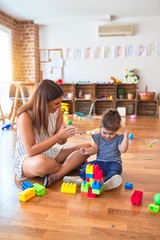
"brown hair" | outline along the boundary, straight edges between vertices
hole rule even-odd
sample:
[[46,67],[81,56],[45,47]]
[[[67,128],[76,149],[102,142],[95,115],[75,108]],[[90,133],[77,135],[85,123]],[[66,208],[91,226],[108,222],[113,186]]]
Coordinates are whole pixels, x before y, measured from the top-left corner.
[[101,127],[106,128],[104,129],[116,131],[120,128],[121,121],[121,117],[119,113],[116,109],[110,108],[108,108],[103,114],[101,119],[100,126]]
[[38,132],[40,132],[41,129],[43,129],[44,133],[48,135],[48,118],[49,114],[48,109],[48,102],[52,101],[62,96],[63,96],[63,91],[61,87],[58,84],[51,80],[47,79],[43,80],[43,82],[42,80],[36,88],[32,96],[29,101],[19,108],[17,112],[17,116],[24,112],[32,111],[33,126],[35,127]]

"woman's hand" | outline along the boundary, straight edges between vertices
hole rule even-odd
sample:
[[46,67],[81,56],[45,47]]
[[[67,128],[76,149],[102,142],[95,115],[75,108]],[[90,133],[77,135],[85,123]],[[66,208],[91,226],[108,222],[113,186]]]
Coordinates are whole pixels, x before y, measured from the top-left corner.
[[58,136],[60,141],[71,137],[75,135],[76,132],[77,134],[77,127],[72,125],[66,125],[64,122],[61,127],[57,133]]

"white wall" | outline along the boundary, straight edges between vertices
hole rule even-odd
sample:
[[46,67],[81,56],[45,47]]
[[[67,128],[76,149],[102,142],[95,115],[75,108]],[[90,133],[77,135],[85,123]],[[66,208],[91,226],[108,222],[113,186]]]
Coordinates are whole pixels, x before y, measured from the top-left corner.
[[[86,21],[77,22],[61,23],[51,24],[47,26],[40,26],[40,48],[43,49],[62,48],[64,53],[67,48],[80,48],[106,46],[134,44],[136,45],[141,44],[160,43],[160,17],[149,18],[123,19],[113,21],[113,23],[119,24],[123,23],[126,24],[134,24],[134,35],[126,37],[98,37],[98,26],[103,24],[100,22],[84,22]],[[75,83],[79,81],[102,82],[108,81],[109,77],[113,76],[124,81],[125,79],[125,72],[127,68],[134,67],[138,69],[138,74],[140,77],[139,86],[139,90],[144,91],[146,84],[148,87],[148,91],[153,91],[160,92],[160,75],[159,71],[160,65],[160,52],[158,56],[132,57],[101,59],[68,60],[64,59],[64,82],[73,82]]]

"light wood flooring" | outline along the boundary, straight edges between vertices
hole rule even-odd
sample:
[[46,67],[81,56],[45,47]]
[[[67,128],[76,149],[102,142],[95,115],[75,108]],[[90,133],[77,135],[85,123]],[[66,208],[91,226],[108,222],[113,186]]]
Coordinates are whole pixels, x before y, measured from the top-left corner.
[[[153,202],[154,195],[160,191],[160,143],[155,143],[149,148],[147,141],[160,139],[160,118],[144,117],[138,117],[133,120],[128,117],[123,117],[123,123],[135,137],[130,140],[128,152],[122,155],[123,161],[123,184],[117,189],[106,192],[102,192],[100,196],[94,199],[85,197],[81,197],[79,188],[76,194],[65,194],[60,191],[62,180],[58,181],[54,186],[46,190],[46,195],[41,197],[34,197],[26,202],[19,202],[18,193],[22,190],[15,184],[14,180],[13,161],[15,145],[16,131],[12,130],[0,130],[0,239],[7,240],[9,239],[14,240],[36,240],[40,239],[45,240],[73,240],[77,239],[96,240],[98,239],[103,240],[126,240],[133,239],[156,240],[160,240],[160,212],[155,214],[148,211],[148,205]],[[82,120],[73,119],[72,116],[65,117],[66,122],[69,118],[78,128],[78,135],[69,140],[69,143],[76,142],[91,142],[91,138],[87,131],[93,130],[99,126],[99,118],[95,118]],[[134,190],[140,190],[144,193],[141,205],[136,207],[131,204],[130,198]],[[124,186],[125,182],[130,182],[134,186],[133,190],[125,190]],[[30,179],[32,183],[38,182],[43,185],[43,179]],[[75,170],[72,174],[79,174]],[[94,155],[93,157],[89,159],[94,159]]]

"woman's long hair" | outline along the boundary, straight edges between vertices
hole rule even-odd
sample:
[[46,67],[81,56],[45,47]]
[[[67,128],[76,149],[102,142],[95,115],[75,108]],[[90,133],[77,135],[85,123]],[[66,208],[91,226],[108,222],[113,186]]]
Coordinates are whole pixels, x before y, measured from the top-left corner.
[[43,129],[44,133],[48,135],[49,135],[48,130],[48,118],[49,114],[48,107],[48,102],[52,101],[58,98],[63,96],[63,91],[61,87],[58,84],[51,80],[47,79],[45,79],[39,83],[30,99],[21,107],[18,109],[17,114],[17,118],[21,113],[26,112],[27,112],[30,110],[32,113],[33,125],[40,134],[41,129]]

